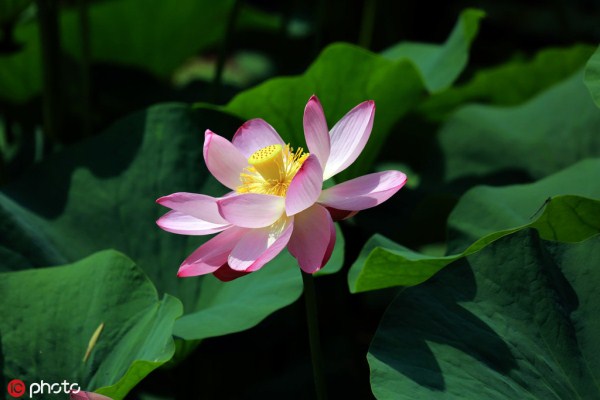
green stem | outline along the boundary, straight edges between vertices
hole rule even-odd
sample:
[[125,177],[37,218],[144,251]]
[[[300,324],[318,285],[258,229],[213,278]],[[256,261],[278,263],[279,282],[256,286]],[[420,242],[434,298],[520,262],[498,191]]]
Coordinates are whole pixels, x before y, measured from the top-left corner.
[[14,34],[14,29],[15,25],[14,21],[9,21],[4,23],[4,25],[0,26],[0,30],[1,34],[0,39],[0,54],[10,54],[18,51],[21,46],[15,41]]
[[324,33],[327,16],[327,0],[318,0],[316,7],[316,14],[315,39],[314,43],[315,51],[314,49],[315,57],[319,54],[321,50],[324,45],[325,40]]
[[37,0],[40,40],[42,51],[43,85],[43,104],[44,132],[50,139],[59,140],[62,121],[62,117],[60,87],[60,41],[58,15],[58,1],[54,0]]
[[92,135],[91,106],[91,77],[90,70],[91,62],[90,33],[88,0],[78,0],[79,25],[81,42],[81,100],[83,128],[83,133],[86,137]]
[[362,16],[361,26],[360,29],[358,42],[359,46],[369,49],[370,45],[371,45],[374,27],[376,12],[376,6],[377,0],[365,0]]
[[323,361],[318,324],[316,296],[313,274],[302,272],[307,321],[311,353],[314,380],[317,397],[318,400],[325,400],[327,397],[325,378],[323,370]]
[[242,0],[235,0],[229,16],[223,41],[219,54],[216,67],[215,74],[213,81],[213,103],[219,103],[222,84],[222,77],[225,64],[232,42],[237,18],[241,6]]

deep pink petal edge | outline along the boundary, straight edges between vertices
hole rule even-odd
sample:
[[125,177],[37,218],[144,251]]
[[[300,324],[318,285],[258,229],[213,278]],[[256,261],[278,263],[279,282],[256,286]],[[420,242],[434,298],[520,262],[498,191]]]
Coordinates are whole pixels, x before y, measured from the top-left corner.
[[224,185],[233,190],[235,190],[241,184],[240,175],[244,169],[248,166],[247,158],[230,142],[226,139],[207,129],[205,135],[205,140],[203,150],[204,159],[208,169],[215,178]]
[[312,206],[316,201],[321,193],[323,172],[319,161],[316,156],[311,154],[304,162],[292,180],[286,194],[285,205],[286,214],[289,216],[294,215]]
[[403,187],[407,179],[404,173],[397,171],[385,171],[366,175],[341,183],[330,188],[323,190],[319,198],[318,202],[328,207],[340,210],[345,210],[358,211],[373,207],[387,200],[401,188]]
[[331,145],[330,155],[324,170],[324,181],[342,171],[352,164],[360,154],[364,148],[368,140],[372,130],[375,111],[376,107],[374,101],[370,100],[359,104],[347,113],[330,131]]
[[309,152],[317,157],[323,170],[329,157],[331,144],[330,141],[330,136],[322,106],[317,96],[313,95],[308,101],[304,111],[303,123],[305,138]]

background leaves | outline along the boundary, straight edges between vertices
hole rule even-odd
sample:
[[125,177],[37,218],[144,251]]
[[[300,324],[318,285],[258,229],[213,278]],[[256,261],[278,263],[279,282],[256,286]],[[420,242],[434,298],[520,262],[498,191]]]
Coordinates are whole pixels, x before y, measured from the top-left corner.
[[594,101],[596,105],[600,107],[600,46],[589,60],[586,66],[584,79],[587,86]]
[[[469,48],[484,13],[476,10],[466,10],[461,15],[450,37],[443,46],[408,43],[401,43],[381,56],[347,44],[336,44],[326,48],[302,76],[274,79],[238,95],[226,106],[227,110],[245,119],[260,117],[270,122],[285,140],[300,144],[304,144],[301,120],[301,111],[312,94],[317,94],[322,103],[330,128],[354,106],[367,99],[375,100],[377,107],[376,123],[367,146],[356,162],[340,175],[343,180],[363,174],[368,171],[386,139],[393,131],[394,124],[421,101],[426,91],[437,91],[450,85],[458,76],[466,64]],[[438,63],[446,63],[447,68],[437,68]]]
[[506,106],[521,104],[553,85],[567,79],[583,67],[593,53],[594,47],[587,45],[576,45],[571,47],[542,49],[530,60],[523,60],[519,58],[500,65],[476,71],[472,79],[466,83],[454,86],[426,100],[419,110],[429,118],[442,118],[457,107],[469,102],[483,103]]
[[586,157],[596,157],[600,155],[600,136],[597,128],[600,123],[600,110],[591,102],[582,82],[582,73],[577,73],[570,78],[551,88],[521,105],[507,108],[503,107],[476,105],[468,105],[457,110],[444,125],[439,134],[440,145],[445,156],[445,179],[450,180],[472,176],[480,176],[504,170],[522,170],[534,178],[540,178],[560,170]]
[[[225,34],[225,24],[214,24],[214,20],[227,20],[234,1],[230,0],[215,2],[203,0],[181,0],[175,8],[169,1],[159,0],[142,1],[138,0],[111,0],[92,2],[89,7],[90,43],[91,57],[94,62],[109,62],[124,66],[135,66],[167,80],[175,69],[199,51],[206,50],[222,41]],[[17,42],[24,47],[18,52],[0,57],[0,97],[8,101],[21,103],[29,100],[41,91],[42,73],[38,26],[36,20],[17,26],[14,35]],[[80,20],[77,9],[63,9],[60,15],[60,27],[64,51],[74,60],[80,60],[82,52]],[[277,30],[278,19],[247,6],[242,8],[238,26],[239,30]],[[68,80],[78,79],[78,75],[66,74]],[[67,63],[62,67],[75,68]]]
[[435,45],[424,43],[402,42],[382,52],[383,56],[392,60],[410,59],[417,65],[427,90],[431,93],[446,89],[456,80],[467,64],[469,51],[471,45],[478,33],[480,21],[486,15],[483,11],[475,9],[466,9],[461,14],[449,37],[443,45]]

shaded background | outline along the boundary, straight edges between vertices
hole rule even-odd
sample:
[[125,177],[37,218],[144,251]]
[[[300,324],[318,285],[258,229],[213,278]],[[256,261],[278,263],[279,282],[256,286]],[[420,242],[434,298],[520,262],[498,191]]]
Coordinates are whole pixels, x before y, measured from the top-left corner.
[[[458,83],[468,82],[476,71],[512,60],[529,59],[541,49],[585,43],[595,45],[600,41],[600,3],[596,1],[451,1],[443,3],[383,1],[246,1],[229,1],[219,20],[205,21],[200,14],[197,20],[214,24],[221,31],[198,52],[193,52],[180,59],[166,60],[167,67],[158,74],[142,60],[126,64],[94,61],[85,57],[85,47],[74,46],[83,56],[78,59],[67,51],[58,50],[51,57],[59,90],[44,95],[51,97],[51,121],[44,112],[42,91],[33,91],[23,96],[0,93],[0,121],[2,141],[0,151],[0,183],[9,184],[47,156],[102,131],[120,117],[158,102],[205,102],[224,104],[237,93],[272,77],[302,73],[327,44],[339,41],[351,42],[377,53],[403,40],[442,43],[454,25],[459,12],[467,7],[478,7],[487,13],[472,49],[469,63]],[[438,125],[409,114],[398,129],[414,132],[385,148],[381,161],[403,159],[427,182],[418,190],[403,191],[393,200],[342,225],[346,239],[346,264],[342,273],[319,278],[317,285],[322,336],[329,389],[332,398],[371,398],[366,353],[383,311],[396,293],[396,289],[353,295],[348,292],[345,272],[367,239],[377,231],[413,249],[444,242],[446,218],[461,193],[477,181],[433,188],[439,168],[430,160],[411,159],[411,154],[402,154],[402,148],[430,148]],[[307,335],[302,301],[275,313],[256,327],[245,332],[205,340],[185,361],[156,370],[129,395],[130,399],[170,398],[311,398],[313,391]],[[30,44],[16,33],[21,25],[31,23],[36,17],[34,5],[24,1],[17,13],[3,15],[0,45],[0,59],[25,51]],[[60,1],[57,12],[87,13],[98,2]],[[511,173],[485,178],[492,184],[524,182],[532,180],[525,174]],[[170,46],[182,49],[182,55],[200,39],[192,34],[182,38],[173,38]],[[60,37],[61,43],[77,43],[84,31],[74,31],[75,37]],[[126,16],[134,26],[150,9]],[[18,81],[22,78],[7,70],[0,73],[5,81]],[[178,12],[161,16],[177,26]],[[97,26],[89,25],[89,34],[93,36]],[[51,25],[43,36],[51,40]],[[372,221],[390,220],[383,226]],[[109,20],[103,29],[111,30]],[[39,1],[42,8],[50,2]]]

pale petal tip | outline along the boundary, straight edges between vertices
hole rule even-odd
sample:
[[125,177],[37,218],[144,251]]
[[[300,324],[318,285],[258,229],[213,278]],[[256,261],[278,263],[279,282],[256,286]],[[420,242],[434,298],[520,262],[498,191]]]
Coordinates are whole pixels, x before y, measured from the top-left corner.
[[374,100],[367,100],[359,104],[355,107],[356,109],[361,108],[369,108],[371,109],[371,113],[370,117],[373,117],[373,115],[376,109],[376,105]]
[[234,135],[232,139],[232,141],[238,136],[242,135],[244,131],[245,130],[250,129],[253,125],[258,124],[263,124],[271,126],[263,119],[261,118],[254,118],[244,122],[237,130]]
[[397,184],[398,189],[402,188],[406,183],[408,178],[407,179],[407,175],[400,171],[395,170],[391,170],[387,172],[394,173]]
[[207,129],[205,132],[205,137],[203,147],[203,156],[205,160],[205,163],[207,163],[208,154],[208,150],[212,137],[214,134],[211,130]]
[[247,127],[256,123],[263,123],[267,124],[267,123],[264,119],[260,118],[254,118],[244,122],[242,125],[242,127]]
[[371,108],[371,117],[373,117],[373,113],[374,115],[376,109],[376,105],[374,100],[368,100],[362,103],[365,104],[366,107]]
[[315,102],[320,103],[320,101],[317,95],[316,94],[312,94],[307,103]]
[[164,215],[162,216],[158,219],[156,221],[157,226],[158,226],[162,229],[164,230],[163,225],[162,227],[163,221]]
[[[205,132],[204,146],[203,147],[205,153],[209,144],[212,138],[215,133],[209,129],[206,129]],[[205,156],[207,155],[205,154],[204,154]]]
[[167,215],[170,213],[166,213],[157,220],[156,221],[157,226],[161,229],[167,232],[173,233],[171,229],[169,229],[168,224],[169,223],[165,223],[165,220],[169,220],[168,219]]

